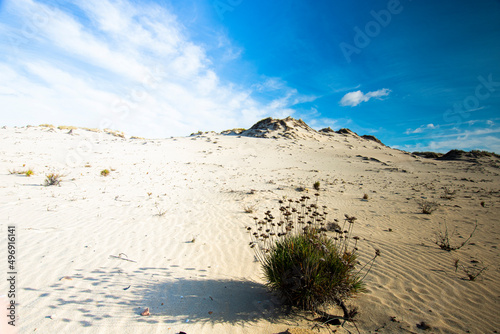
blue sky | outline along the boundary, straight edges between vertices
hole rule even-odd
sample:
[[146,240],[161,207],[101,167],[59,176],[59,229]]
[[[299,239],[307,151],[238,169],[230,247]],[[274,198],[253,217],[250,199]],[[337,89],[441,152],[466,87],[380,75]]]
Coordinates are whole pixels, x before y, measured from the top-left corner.
[[291,116],[302,119],[316,129],[329,126],[335,129],[347,127],[360,134],[374,135],[390,146],[410,151],[425,150],[445,152],[452,148],[483,149],[500,153],[500,0],[458,1],[390,0],[386,1],[282,0],[269,1],[255,0],[132,1],[84,0],[59,1],[8,0],[0,2],[0,124],[9,126],[45,123],[91,127],[111,127],[133,135],[158,138],[187,135],[196,131],[221,130],[237,127],[249,127],[262,118]]

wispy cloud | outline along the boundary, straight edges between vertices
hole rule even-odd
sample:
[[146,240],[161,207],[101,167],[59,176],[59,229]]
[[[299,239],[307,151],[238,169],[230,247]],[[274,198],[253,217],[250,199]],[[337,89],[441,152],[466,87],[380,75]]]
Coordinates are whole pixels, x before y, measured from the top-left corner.
[[[22,37],[22,25],[32,24],[33,13],[43,13],[47,24],[37,24],[36,29],[23,44],[13,46],[4,40],[0,47],[7,52],[0,56],[0,98],[3,109],[11,113],[4,121],[20,124],[39,123],[72,124],[97,127],[102,119],[111,119],[113,126],[129,133],[153,137],[162,137],[170,135],[185,135],[200,129],[220,130],[239,125],[249,125],[264,116],[282,117],[294,113],[293,105],[314,100],[314,96],[303,95],[280,79],[270,79],[245,87],[222,80],[212,64],[217,60],[208,58],[205,46],[192,41],[178,19],[164,8],[153,4],[137,4],[124,0],[119,1],[75,0],[70,9],[60,9],[30,0],[6,1],[2,15],[11,14],[10,24],[0,27],[10,34]],[[213,40],[212,48],[216,48],[222,38],[226,48],[228,39],[223,37]],[[240,55],[236,52],[225,61],[232,61]],[[263,91],[275,90],[271,97]]]
[[437,125],[437,126],[431,123],[426,125],[421,125],[421,126],[415,129],[407,129],[405,133],[408,134],[413,134],[422,133],[426,130],[430,130],[434,129],[439,128],[439,125]]
[[458,149],[467,150],[478,149],[496,152],[500,152],[500,138],[493,136],[472,137],[463,138],[459,137],[451,139],[436,141],[431,141],[425,144],[421,143],[413,145],[394,145],[393,148],[396,148],[411,152],[420,151],[425,151],[446,152],[452,149]]
[[[454,149],[461,149],[466,150],[479,149],[496,152],[500,152],[500,140],[497,135],[500,133],[500,127],[489,125],[490,121],[482,122],[478,121],[481,126],[471,129],[465,129],[453,128],[448,125],[433,126],[437,130],[413,138],[418,143],[402,145],[395,145],[392,147],[410,151],[430,151],[445,152]],[[413,134],[419,134],[430,128],[425,125],[409,132]],[[488,124],[486,128],[483,123]]]
[[361,92],[360,90],[348,93],[343,96],[339,103],[342,106],[349,106],[353,107],[358,105],[363,102],[367,102],[372,98],[382,99],[381,98],[390,94],[391,90],[387,89],[388,88],[384,88],[379,90],[366,93]]

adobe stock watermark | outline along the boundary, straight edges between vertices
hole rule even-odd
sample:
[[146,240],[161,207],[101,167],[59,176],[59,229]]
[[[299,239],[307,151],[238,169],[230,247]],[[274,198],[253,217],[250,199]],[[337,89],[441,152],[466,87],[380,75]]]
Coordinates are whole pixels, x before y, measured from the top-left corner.
[[[494,81],[493,74],[490,73],[486,76],[481,75],[477,76],[477,83],[472,94],[468,95],[460,101],[453,103],[452,108],[446,109],[442,115],[445,126],[440,126],[432,131],[433,142],[426,148],[429,150],[434,150],[440,148],[435,141],[442,138],[447,138],[451,137],[455,140],[464,141],[468,139],[471,133],[467,131],[459,132],[459,127],[465,123],[473,124],[473,122],[466,121],[474,111],[479,110],[485,107],[484,102],[491,97],[494,92],[500,92],[500,81]],[[450,132],[449,128],[456,129],[456,132],[452,133]]]
[[224,18],[224,14],[229,11],[230,12],[234,11],[235,8],[240,5],[243,1],[244,0],[217,0],[213,2],[213,6],[219,17],[222,21]]
[[500,87],[500,81],[497,82],[493,81],[493,75],[490,73],[486,78],[481,75],[476,78],[480,82],[476,86],[473,94],[467,96],[460,102],[454,103],[452,108],[446,110],[443,115],[443,121],[453,123],[457,126],[461,125],[462,120],[469,117],[470,113],[481,108],[481,102],[489,98],[493,92],[497,91]]
[[386,9],[382,9],[378,11],[372,10],[371,9],[370,14],[374,19],[366,23],[363,30],[356,25],[353,29],[355,33],[353,40],[353,45],[342,41],[339,45],[344,57],[348,63],[352,62],[351,56],[354,54],[360,54],[363,49],[369,46],[373,39],[377,37],[381,33],[382,29],[386,27],[391,23],[393,16],[401,14],[404,8],[399,0],[389,0]]
[[123,98],[118,100],[114,103],[112,111],[119,116],[121,120],[125,119],[130,113],[134,109],[134,105],[143,101],[146,97],[148,92],[156,90],[161,79],[160,71],[159,67],[154,67],[154,73],[150,73],[143,79],[141,83],[134,88],[130,89],[129,94]]
[[39,34],[41,29],[49,23],[52,15],[41,6],[40,11],[33,11],[23,25],[19,32],[13,33],[8,33],[7,37],[12,47],[15,54],[18,54],[21,45],[27,44]]
[[[137,108],[137,104],[144,101],[149,91],[153,91],[157,88],[161,78],[159,67],[155,67],[154,72],[147,74],[140,84],[130,90],[128,95],[114,102],[112,110],[116,117],[122,120],[126,119],[135,108]],[[75,167],[81,164],[85,158],[87,156],[92,153],[95,139],[100,140],[103,138],[105,129],[113,129],[115,126],[114,122],[109,118],[104,118],[100,121],[99,128],[100,132],[90,132],[86,133],[86,138],[79,141],[75,149],[68,152],[66,156],[65,163],[67,167]]]

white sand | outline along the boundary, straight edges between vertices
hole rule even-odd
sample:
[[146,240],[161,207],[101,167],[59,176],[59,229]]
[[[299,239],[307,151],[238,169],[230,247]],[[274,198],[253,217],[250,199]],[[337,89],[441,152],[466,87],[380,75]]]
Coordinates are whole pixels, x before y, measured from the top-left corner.
[[[265,210],[279,207],[276,201],[285,195],[292,198],[300,197],[299,186],[310,188],[315,181],[321,181],[321,203],[328,206],[331,218],[343,219],[344,213],[357,216],[355,233],[365,240],[360,244],[360,262],[365,263],[378,248],[382,254],[365,280],[369,291],[350,301],[350,305],[359,308],[356,324],[361,333],[490,333],[500,329],[499,207],[500,169],[466,162],[426,160],[352,136],[336,134],[300,139],[273,139],[227,136],[212,133],[194,137],[153,140],[127,139],[78,129],[73,131],[35,127],[0,129],[0,224],[1,273],[6,267],[7,226],[14,224],[17,230],[17,321],[20,333],[260,333],[278,333],[294,328],[310,329],[315,324],[298,316],[288,317],[279,312],[277,303],[264,287],[260,267],[248,245],[250,239],[245,229],[255,215],[261,217]],[[453,236],[453,243],[463,242],[478,221],[478,226],[470,244],[454,252],[443,251],[434,244],[435,234],[444,222],[463,237]],[[463,270],[454,271],[455,258],[468,267],[473,259],[488,268],[476,281],[466,280]],[[440,207],[430,215],[420,214],[416,200],[423,198],[439,201]],[[60,186],[41,186],[50,171],[65,174]],[[457,190],[453,200],[441,199],[443,185]],[[29,168],[36,173],[30,177],[9,174],[9,170],[24,170]],[[357,332],[351,323],[337,328],[337,333]],[[0,276],[0,296],[8,290],[6,278]],[[245,214],[242,208],[254,205],[256,214]],[[417,327],[422,321],[432,327],[425,331]],[[102,169],[112,170],[107,178],[99,175]],[[139,315],[147,306],[150,310],[150,316]],[[361,199],[365,192],[370,196],[368,202]],[[332,308],[331,313],[341,314],[340,309]]]

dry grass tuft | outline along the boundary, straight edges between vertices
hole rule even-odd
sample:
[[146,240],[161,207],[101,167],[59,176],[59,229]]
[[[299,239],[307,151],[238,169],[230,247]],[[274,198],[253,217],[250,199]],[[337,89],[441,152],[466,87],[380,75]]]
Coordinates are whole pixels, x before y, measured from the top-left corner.
[[157,211],[157,212],[156,216],[161,217],[165,215],[167,211],[168,210],[166,210],[162,208],[161,209],[158,202],[155,202],[155,207]]
[[245,213],[249,213],[250,214],[254,212],[255,211],[255,207],[257,206],[254,205],[246,205],[245,207],[244,205],[244,209],[243,207]]
[[64,130],[72,130],[79,129],[75,126],[68,126],[62,125],[57,127],[59,128],[57,129]]
[[32,169],[22,170],[17,170],[13,169],[15,170],[9,170],[9,174],[24,175],[28,177],[34,175],[34,171]]
[[439,205],[437,202],[433,201],[421,200],[423,201],[417,201],[417,205],[418,204],[420,209],[423,214],[430,214],[435,211],[438,207]]
[[45,186],[60,185],[61,179],[64,176],[60,174],[51,173],[51,174],[46,175],[45,184]]
[[459,245],[457,246],[452,246],[450,242],[450,238],[457,233],[455,229],[450,235],[447,226],[446,222],[445,224],[445,228],[443,232],[440,229],[440,231],[436,233],[436,238],[435,242],[440,248],[449,252],[450,251],[459,249],[467,245],[472,237],[476,229],[477,229],[478,224],[477,221],[474,228],[467,239]]
[[453,190],[445,186],[444,188],[443,186],[443,195],[441,197],[442,199],[446,199],[449,200],[453,199],[456,192],[456,190]]
[[100,129],[96,128],[92,128],[82,127],[81,129],[92,132],[100,133],[101,131]]
[[466,278],[470,281],[475,281],[488,267],[481,264],[480,266],[477,262],[476,260],[472,266],[467,266],[461,265],[459,264],[459,260],[457,258],[454,263],[455,271],[456,273],[460,267],[465,274],[466,274]]
[[125,136],[123,132],[110,129],[104,129],[103,131],[108,134],[112,135],[116,137],[125,138]]

